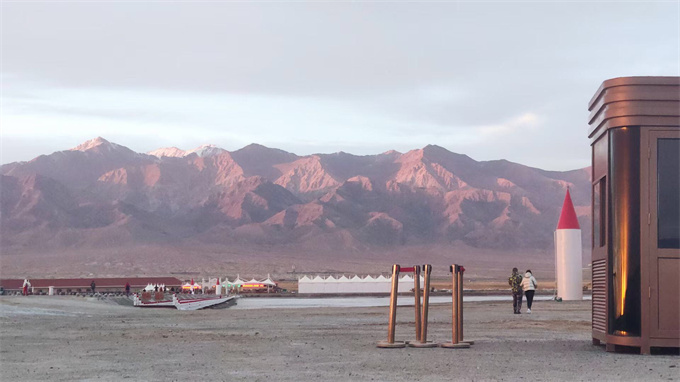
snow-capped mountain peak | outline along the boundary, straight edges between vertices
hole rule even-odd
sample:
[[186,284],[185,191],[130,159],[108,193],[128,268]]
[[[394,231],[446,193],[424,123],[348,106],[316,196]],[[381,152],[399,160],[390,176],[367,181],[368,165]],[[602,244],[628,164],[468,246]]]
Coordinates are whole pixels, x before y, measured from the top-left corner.
[[103,145],[109,146],[113,149],[113,144],[101,137],[99,137],[89,140],[88,140],[75,147],[69,150],[73,151],[86,151],[95,147]]
[[176,147],[160,148],[149,152],[146,154],[160,158],[165,157],[185,157],[192,154],[196,154],[200,157],[207,157],[217,155],[227,151],[212,144],[205,144],[190,150],[183,150]]
[[160,158],[163,157],[185,157],[188,153],[184,150],[182,150],[176,147],[169,147],[167,148],[160,148],[149,152],[146,154]]
[[207,157],[217,155],[227,151],[212,144],[205,144],[195,148],[187,151],[185,155],[188,155],[194,153],[201,157]]

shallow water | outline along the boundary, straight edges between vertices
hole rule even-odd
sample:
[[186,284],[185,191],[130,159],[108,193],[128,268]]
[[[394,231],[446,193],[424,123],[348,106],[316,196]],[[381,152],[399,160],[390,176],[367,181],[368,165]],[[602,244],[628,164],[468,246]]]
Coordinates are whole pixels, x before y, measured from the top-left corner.
[[[237,305],[231,307],[228,309],[249,309],[308,308],[339,307],[376,307],[389,306],[389,297],[340,297],[318,298],[271,298],[263,297],[261,298],[241,298],[237,300]],[[512,301],[512,297],[507,295],[494,295],[492,296],[464,296],[464,302],[471,302]],[[430,304],[451,304],[451,297],[447,296],[434,296],[430,298]],[[414,298],[404,296],[398,300],[398,306],[414,306]],[[552,299],[552,296],[536,296],[533,301],[547,301]],[[584,300],[590,300],[591,296],[584,296]]]
[[6,318],[8,317],[25,315],[38,316],[61,316],[74,317],[86,314],[82,312],[69,312],[60,310],[39,308],[35,307],[21,307],[3,304],[0,308],[0,317]]

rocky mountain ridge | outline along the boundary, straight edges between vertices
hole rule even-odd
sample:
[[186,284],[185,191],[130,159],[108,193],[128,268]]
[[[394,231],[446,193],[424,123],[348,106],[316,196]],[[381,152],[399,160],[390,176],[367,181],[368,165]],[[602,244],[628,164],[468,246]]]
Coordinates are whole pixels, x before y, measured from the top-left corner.
[[589,233],[590,173],[588,168],[564,172],[546,171],[502,160],[481,162],[433,145],[403,153],[391,151],[376,155],[358,156],[342,152],[301,156],[256,144],[231,152],[209,144],[187,151],[176,148],[158,149],[143,155],[99,137],[71,149],[40,156],[30,161],[12,163],[1,166],[0,201],[1,246],[21,252],[22,248],[60,248],[181,243],[295,245],[301,248],[329,247],[335,250],[359,251],[363,248],[453,243],[460,242],[479,248],[545,249],[552,245],[552,237],[566,190],[570,189],[586,238]]

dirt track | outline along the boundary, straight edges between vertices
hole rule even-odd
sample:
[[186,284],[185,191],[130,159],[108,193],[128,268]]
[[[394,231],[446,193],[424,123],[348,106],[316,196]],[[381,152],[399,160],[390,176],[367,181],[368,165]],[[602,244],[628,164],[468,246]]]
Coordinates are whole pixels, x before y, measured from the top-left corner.
[[[677,380],[680,376],[680,356],[646,356],[606,353],[602,347],[592,346],[590,340],[590,302],[570,303],[536,302],[533,315],[514,315],[508,303],[466,303],[466,337],[478,341],[471,349],[376,349],[375,343],[386,338],[387,308],[334,308],[177,311],[168,309],[146,309],[127,307],[88,298],[35,296],[27,297],[6,297],[0,297],[0,379],[4,380],[182,380],[303,381],[374,380],[379,381],[448,380]],[[430,308],[429,338],[442,343],[450,337],[450,306],[441,305]],[[413,338],[413,310],[400,307],[397,338],[409,340]]]

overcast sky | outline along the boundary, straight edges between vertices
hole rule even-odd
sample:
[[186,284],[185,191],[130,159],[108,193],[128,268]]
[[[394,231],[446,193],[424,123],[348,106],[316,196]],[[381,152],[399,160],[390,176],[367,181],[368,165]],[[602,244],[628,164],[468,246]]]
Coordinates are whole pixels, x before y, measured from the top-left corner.
[[142,153],[167,145],[187,149],[209,142],[232,151],[253,142],[303,155],[342,151],[364,155],[395,149],[403,152],[433,143],[478,160],[504,159],[550,170],[568,170],[590,165],[590,149],[587,134],[587,103],[603,80],[619,76],[680,75],[680,2],[383,2],[361,3],[327,2],[156,2],[100,1],[56,2],[2,1],[2,68],[1,163],[20,161],[72,147],[98,135]]

